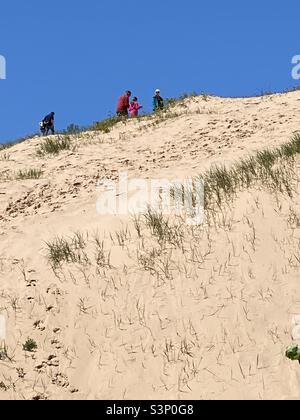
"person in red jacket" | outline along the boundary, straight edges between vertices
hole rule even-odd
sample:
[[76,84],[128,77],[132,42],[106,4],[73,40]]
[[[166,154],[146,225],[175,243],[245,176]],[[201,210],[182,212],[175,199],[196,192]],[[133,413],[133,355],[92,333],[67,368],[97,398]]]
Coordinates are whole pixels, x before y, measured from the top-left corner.
[[132,94],[130,91],[126,91],[126,93],[119,98],[117,106],[117,115],[121,117],[128,117],[128,113],[130,106],[130,98]]

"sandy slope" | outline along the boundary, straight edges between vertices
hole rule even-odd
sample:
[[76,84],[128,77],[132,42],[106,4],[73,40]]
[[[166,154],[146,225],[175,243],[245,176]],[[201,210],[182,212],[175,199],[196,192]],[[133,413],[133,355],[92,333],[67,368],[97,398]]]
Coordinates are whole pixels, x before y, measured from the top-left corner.
[[[143,228],[143,240],[138,237],[129,217],[100,216],[96,211],[97,182],[104,178],[116,180],[120,171],[127,171],[130,177],[154,178],[196,175],[217,163],[231,164],[240,157],[257,150],[281,144],[290,139],[300,126],[300,91],[289,94],[258,98],[234,99],[210,98],[206,102],[201,97],[188,100],[174,111],[177,115],[155,126],[151,121],[133,122],[115,127],[110,134],[88,133],[73,142],[77,147],[56,157],[40,158],[35,153],[42,139],[36,138],[16,146],[0,155],[0,306],[0,312],[7,318],[8,328],[7,342],[9,359],[0,360],[0,398],[133,398],[189,398],[300,398],[300,368],[284,358],[285,347],[291,343],[292,317],[300,313],[300,294],[298,289],[300,231],[288,222],[291,207],[297,211],[299,200],[273,196],[261,190],[241,193],[233,207],[224,209],[215,227],[205,225],[194,232],[186,232],[184,251],[169,246],[160,254],[158,245],[147,229]],[[91,264],[67,264],[60,270],[53,272],[47,260],[46,243],[58,235],[67,237],[78,231],[89,234],[86,251]],[[96,266],[94,237],[96,233],[104,240],[106,260],[111,251],[111,266]],[[16,181],[15,176],[19,169],[43,168],[41,180]],[[150,250],[156,250],[155,271],[141,267],[141,255],[151,260]],[[39,349],[33,354],[24,353],[22,346],[28,337],[36,340]],[[114,234],[128,223],[128,231],[122,247]]]

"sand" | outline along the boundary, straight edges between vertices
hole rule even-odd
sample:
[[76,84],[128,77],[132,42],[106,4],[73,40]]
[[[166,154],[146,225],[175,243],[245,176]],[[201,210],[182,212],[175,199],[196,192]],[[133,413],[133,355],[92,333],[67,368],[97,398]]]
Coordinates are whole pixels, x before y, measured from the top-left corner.
[[[168,245],[163,251],[145,226],[140,239],[129,216],[99,215],[96,210],[99,179],[117,180],[120,172],[127,172],[130,179],[138,177],[146,179],[196,176],[217,164],[232,165],[242,157],[262,149],[275,147],[291,139],[300,127],[300,91],[286,94],[253,98],[227,99],[214,97],[189,99],[172,111],[175,115],[154,125],[152,121],[134,121],[116,126],[110,133],[88,132],[73,140],[74,150],[63,152],[57,156],[39,157],[36,152],[43,139],[37,137],[0,152],[0,313],[6,320],[6,351],[0,358],[0,399],[292,399],[300,397],[300,369],[298,364],[285,359],[285,348],[293,342],[293,317],[300,315],[299,271],[300,263],[300,229],[290,223],[291,210],[299,208],[298,196],[291,199],[281,195],[275,196],[260,188],[240,193],[231,207],[224,208],[214,228],[207,225],[186,234],[184,250]],[[54,271],[47,257],[47,243],[58,237],[70,238],[77,232],[83,233],[86,244],[86,262],[65,264]],[[38,180],[16,180],[17,171],[40,167],[44,173]],[[104,255],[97,261],[95,236],[104,244]],[[23,351],[23,345],[30,337],[38,346],[33,352]]]

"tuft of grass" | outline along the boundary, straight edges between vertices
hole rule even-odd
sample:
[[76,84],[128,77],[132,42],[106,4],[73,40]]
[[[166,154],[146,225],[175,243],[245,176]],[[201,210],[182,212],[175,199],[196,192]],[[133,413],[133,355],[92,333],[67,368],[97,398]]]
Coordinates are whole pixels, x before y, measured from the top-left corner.
[[31,353],[35,351],[38,347],[36,341],[30,338],[29,337],[25,343],[24,345],[23,343],[23,350],[27,352],[31,352]]
[[165,107],[166,109],[176,107],[174,106],[180,105],[184,105],[184,101],[187,99],[197,97],[199,93],[195,92],[191,92],[193,93],[184,93],[178,97],[176,98],[170,97],[172,98],[167,98],[165,101]]
[[170,224],[169,220],[165,218],[163,214],[152,209],[149,206],[147,210],[144,214],[145,222],[146,226],[150,229],[151,233],[157,238],[158,242],[161,246],[168,243],[180,248],[182,245],[183,237],[183,233],[180,226]]
[[0,157],[0,160],[5,161],[9,161],[11,156],[9,153],[2,153]]
[[169,227],[169,222],[164,218],[163,214],[155,211],[149,207],[148,207],[147,211],[144,215],[146,223],[146,225],[151,231],[153,235],[157,237],[157,238],[160,243],[164,242],[168,239]]
[[108,268],[112,268],[110,261],[111,257],[111,253],[109,251],[108,254],[105,250],[104,241],[101,241],[99,237],[96,235],[94,239],[95,239],[96,251],[95,257],[98,273],[100,269]]
[[69,125],[66,130],[64,130],[62,134],[71,135],[78,134],[87,129],[81,127],[73,123]]
[[54,155],[58,155],[61,151],[70,150],[72,145],[71,140],[69,136],[60,136],[56,139],[48,138],[43,142],[37,152],[38,156],[43,156],[47,154]]
[[292,208],[290,208],[290,211],[288,219],[288,226],[292,228],[293,229],[299,229],[300,227],[300,217],[299,213],[298,213]]
[[30,169],[26,170],[20,170],[17,174],[16,178],[19,180],[36,179],[40,179],[43,174],[43,171],[40,169]]
[[85,239],[83,235],[77,232],[70,240],[60,237],[55,238],[54,241],[46,243],[47,250],[48,254],[47,256],[48,260],[53,268],[56,269],[60,267],[64,263],[77,263],[86,265],[89,264],[89,259],[85,251],[87,244]]

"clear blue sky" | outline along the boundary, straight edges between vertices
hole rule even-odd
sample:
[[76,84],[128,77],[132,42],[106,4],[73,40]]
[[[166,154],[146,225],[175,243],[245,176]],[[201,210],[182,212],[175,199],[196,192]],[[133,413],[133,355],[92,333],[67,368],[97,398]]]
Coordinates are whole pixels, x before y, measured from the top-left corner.
[[292,57],[300,53],[299,32],[300,0],[254,0],[247,2],[239,0],[154,0],[150,1],[98,0],[73,1],[67,0],[10,0],[1,4],[0,25],[0,54],[7,59],[7,80],[0,80],[0,142],[35,132],[42,117],[50,111],[55,111],[57,115],[57,128],[62,129],[71,123],[85,126],[114,112],[118,96],[126,89],[131,89],[140,99],[147,111],[151,109],[151,100],[154,90],[159,87],[165,97],[175,96],[188,91],[204,91],[225,96],[240,96],[257,94],[264,90],[283,90],[297,83],[291,77]]

